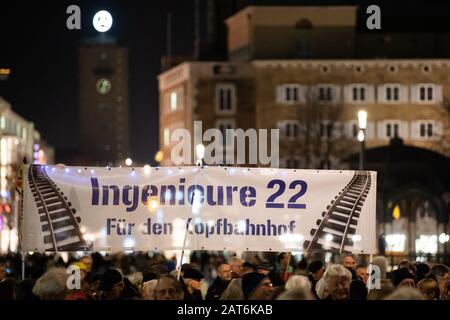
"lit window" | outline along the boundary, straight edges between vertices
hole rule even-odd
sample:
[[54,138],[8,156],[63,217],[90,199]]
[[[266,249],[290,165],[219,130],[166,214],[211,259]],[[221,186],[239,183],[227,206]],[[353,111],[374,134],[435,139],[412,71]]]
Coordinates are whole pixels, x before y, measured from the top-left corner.
[[420,237],[415,240],[416,252],[421,253],[425,253],[436,254],[437,252],[438,243],[438,239],[437,235],[420,235]]
[[164,140],[164,146],[168,146],[170,143],[170,130],[168,128],[164,128],[163,138]]
[[172,92],[170,95],[170,105],[171,111],[175,111],[177,108],[177,94],[176,92]]
[[388,236],[387,234],[385,238],[386,242],[386,251],[389,252],[404,252],[405,250],[405,244],[406,236],[403,234],[389,234]]

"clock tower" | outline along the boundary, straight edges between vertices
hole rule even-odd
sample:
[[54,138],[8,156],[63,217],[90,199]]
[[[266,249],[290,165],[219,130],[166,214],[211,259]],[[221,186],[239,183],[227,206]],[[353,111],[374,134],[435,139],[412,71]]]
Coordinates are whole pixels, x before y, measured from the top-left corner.
[[112,17],[105,11],[100,11],[94,17],[93,23],[95,29],[101,33],[95,38],[84,40],[79,49],[80,111],[80,158],[76,160],[82,165],[112,166],[122,164],[129,155],[128,99],[128,49],[117,45],[114,39],[106,34],[112,23]]

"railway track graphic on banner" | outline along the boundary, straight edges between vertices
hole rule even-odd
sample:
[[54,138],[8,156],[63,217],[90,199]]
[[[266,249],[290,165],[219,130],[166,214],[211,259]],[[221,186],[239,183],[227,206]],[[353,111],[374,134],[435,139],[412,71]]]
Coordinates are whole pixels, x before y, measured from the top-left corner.
[[30,165],[28,172],[28,177],[32,194],[38,210],[42,231],[43,242],[45,251],[84,251],[89,250],[89,247],[84,239],[79,226],[81,218],[75,216],[76,210],[60,190],[47,174],[45,170],[45,166],[39,165]]
[[340,252],[350,252],[354,242],[352,237],[356,232],[356,227],[358,223],[364,202],[370,190],[371,184],[370,172],[362,171],[364,172],[356,172],[350,182],[335,197],[327,207],[327,211],[322,212],[323,219],[318,219],[316,223],[318,227],[311,230],[312,240],[304,242],[304,249],[308,252],[321,249],[329,249]]

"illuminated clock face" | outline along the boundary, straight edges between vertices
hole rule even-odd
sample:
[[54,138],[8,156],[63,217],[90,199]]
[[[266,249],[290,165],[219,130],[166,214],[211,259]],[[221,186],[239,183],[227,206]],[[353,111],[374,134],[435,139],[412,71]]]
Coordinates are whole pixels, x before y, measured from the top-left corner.
[[110,91],[112,86],[110,81],[107,79],[102,78],[97,81],[96,86],[98,93],[103,94],[108,94]]
[[100,32],[105,32],[109,30],[111,28],[113,21],[111,14],[107,11],[106,10],[102,10],[98,12],[94,15],[93,21],[93,25],[96,30]]

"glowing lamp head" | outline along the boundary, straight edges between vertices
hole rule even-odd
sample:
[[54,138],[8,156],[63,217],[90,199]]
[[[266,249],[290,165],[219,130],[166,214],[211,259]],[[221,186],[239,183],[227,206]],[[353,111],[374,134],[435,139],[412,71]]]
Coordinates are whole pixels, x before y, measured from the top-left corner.
[[205,152],[205,148],[203,144],[198,144],[196,147],[196,154],[198,159],[201,160],[204,158]]
[[95,29],[99,32],[104,32],[108,31],[111,27],[113,22],[113,18],[109,12],[105,10],[102,10],[97,12],[94,16],[93,21],[93,25]]
[[125,160],[125,164],[128,166],[131,166],[133,162],[132,159],[128,158]]
[[363,130],[359,130],[357,137],[357,138],[359,142],[363,142],[365,139],[365,135]]
[[367,125],[367,112],[363,110],[361,110],[358,112],[358,116],[359,128],[362,129],[366,129]]

